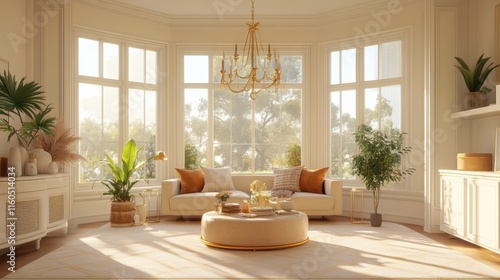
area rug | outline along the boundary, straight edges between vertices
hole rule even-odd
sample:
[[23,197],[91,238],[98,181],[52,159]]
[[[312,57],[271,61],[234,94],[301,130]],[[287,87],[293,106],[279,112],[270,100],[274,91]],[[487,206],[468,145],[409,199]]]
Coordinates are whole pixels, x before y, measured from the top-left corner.
[[138,279],[159,278],[170,279],[281,279],[292,278],[296,279],[423,278],[500,278],[500,272],[473,259],[447,247],[399,224],[384,222],[381,228],[373,228],[365,224],[352,224],[347,222],[325,221],[310,221],[309,242],[300,246],[286,249],[265,251],[241,251],[220,249],[205,246],[200,240],[200,221],[163,221],[160,223],[128,228],[112,228],[108,225],[99,228],[87,236],[73,241],[66,245],[25,266],[14,273],[9,274],[4,278],[50,279]]

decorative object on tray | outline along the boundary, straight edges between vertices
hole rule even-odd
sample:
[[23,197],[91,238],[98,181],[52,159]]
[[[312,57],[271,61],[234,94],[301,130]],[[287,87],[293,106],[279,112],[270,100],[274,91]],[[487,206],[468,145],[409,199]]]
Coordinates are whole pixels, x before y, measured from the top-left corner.
[[470,68],[464,60],[459,57],[455,57],[455,58],[461,66],[455,65],[455,66],[461,73],[464,79],[464,81],[469,91],[470,92],[466,93],[467,97],[466,109],[471,109],[481,107],[483,106],[482,101],[486,95],[488,93],[492,91],[492,89],[486,86],[482,86],[491,72],[500,65],[492,65],[495,63],[491,63],[485,68],[484,68],[486,64],[490,57],[483,58],[484,54],[482,54],[477,61],[473,69]]
[[284,211],[286,210],[279,210],[275,212],[277,213],[276,214],[280,215],[284,215],[297,214],[300,212],[296,210]]
[[271,195],[269,191],[266,191],[267,186],[259,180],[256,180],[251,183],[250,187],[251,195],[251,204],[255,205],[259,205],[259,207],[263,207],[267,206],[267,203]]
[[295,206],[293,201],[291,200],[284,200],[280,202],[280,208],[285,211],[291,211],[293,210]]
[[236,214],[241,212],[240,206],[239,203],[223,203],[222,206],[222,213],[231,214]]
[[250,211],[250,205],[247,200],[244,200],[243,202],[242,209],[242,213],[249,213]]
[[216,194],[216,197],[218,201],[223,203],[227,201],[230,197],[232,194],[232,192],[224,190],[220,191]]
[[274,213],[273,209],[270,207],[253,207],[251,208],[250,209],[250,213],[259,216],[264,216],[273,215]]
[[222,203],[218,202],[217,202],[215,203],[214,204],[215,208],[215,212],[218,214],[221,214],[222,212]]

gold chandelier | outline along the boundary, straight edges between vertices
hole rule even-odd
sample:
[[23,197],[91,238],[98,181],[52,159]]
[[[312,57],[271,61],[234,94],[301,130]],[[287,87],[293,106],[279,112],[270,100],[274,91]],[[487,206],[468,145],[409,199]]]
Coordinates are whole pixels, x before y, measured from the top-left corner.
[[234,55],[230,56],[228,60],[229,72],[226,76],[225,55],[223,51],[222,65],[220,70],[221,76],[221,88],[227,87],[232,93],[250,92],[250,99],[255,100],[258,93],[262,90],[273,92],[277,91],[281,78],[281,64],[279,58],[279,54],[274,48],[274,56],[271,52],[271,47],[268,43],[267,50],[267,55],[264,55],[264,49],[257,37],[261,38],[258,33],[260,22],[254,22],[254,0],[252,0],[251,18],[251,22],[247,22],[248,30],[243,50],[242,57],[238,53],[238,47],[235,43]]

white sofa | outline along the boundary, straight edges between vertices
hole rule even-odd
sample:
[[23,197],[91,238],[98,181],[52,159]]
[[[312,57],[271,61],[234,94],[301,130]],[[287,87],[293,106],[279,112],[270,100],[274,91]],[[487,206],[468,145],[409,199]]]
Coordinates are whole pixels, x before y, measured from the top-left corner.
[[[216,192],[204,192],[180,194],[180,179],[176,178],[163,181],[161,193],[161,215],[166,215],[186,217],[193,216],[202,216],[205,212],[214,210],[214,204],[217,201],[215,197]],[[296,192],[289,198],[294,201],[295,209],[305,213],[309,216],[330,216],[342,214],[342,191],[343,185],[341,180],[335,180],[325,179],[323,183],[324,190],[324,194],[301,192]],[[237,175],[233,174],[232,179],[235,189],[228,202],[236,202],[242,204],[244,200],[250,200],[250,184],[255,180],[259,180],[266,184],[268,190],[272,189],[274,177],[273,175]]]

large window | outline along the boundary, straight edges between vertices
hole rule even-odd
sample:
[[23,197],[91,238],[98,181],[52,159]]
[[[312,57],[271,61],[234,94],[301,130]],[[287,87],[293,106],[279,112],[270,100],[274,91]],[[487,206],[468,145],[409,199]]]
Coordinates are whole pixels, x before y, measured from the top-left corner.
[[[120,153],[124,144],[130,139],[134,139],[141,150],[138,160],[144,160],[154,155],[156,149],[157,121],[157,106],[160,89],[158,78],[159,64],[159,49],[154,46],[150,46],[116,38],[104,39],[91,35],[80,35],[77,40],[77,91],[78,113],[78,131],[81,138],[79,148],[80,154],[88,160],[79,164],[79,182],[86,182],[103,179],[109,176],[107,168],[103,168],[101,163],[107,153],[116,161],[121,157]],[[156,178],[155,162],[151,161],[136,174],[136,178],[151,179]]]
[[373,41],[365,45],[351,48],[332,47],[329,51],[328,69],[329,73],[328,89],[330,100],[330,139],[331,161],[330,168],[332,177],[348,179],[354,179],[351,167],[352,156],[358,151],[353,134],[359,124],[364,123],[380,130],[402,129],[402,100],[404,93],[404,72],[405,66],[403,61],[404,47],[404,36],[396,36],[385,40]]
[[[252,127],[252,102],[248,93],[235,94],[226,89],[220,89],[220,64],[222,51],[206,52],[202,54],[191,54],[187,52],[182,56],[184,68],[183,76],[184,114],[185,167],[191,169],[201,166],[210,166],[215,167],[230,166],[234,172],[252,172],[252,155],[255,155],[255,172],[271,172],[273,167],[282,167],[300,164],[300,157],[302,126],[302,99],[304,92],[304,84],[302,70],[305,56],[300,52],[288,54],[281,49],[281,59],[283,76],[281,85],[278,93],[270,93],[263,91],[259,93],[254,103],[255,123]],[[252,134],[255,138],[255,144],[252,148]]]

